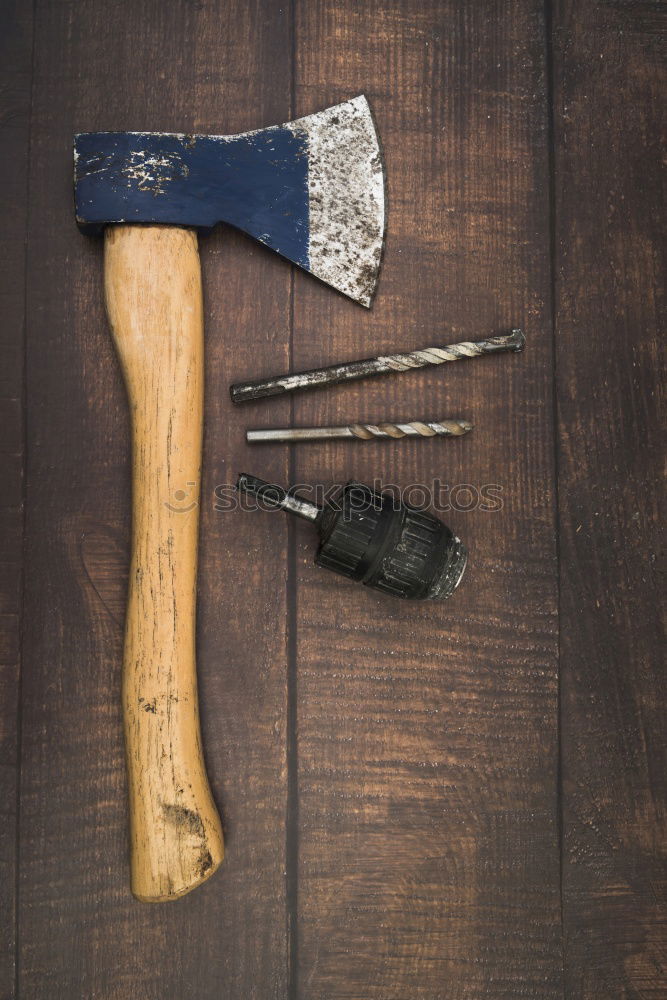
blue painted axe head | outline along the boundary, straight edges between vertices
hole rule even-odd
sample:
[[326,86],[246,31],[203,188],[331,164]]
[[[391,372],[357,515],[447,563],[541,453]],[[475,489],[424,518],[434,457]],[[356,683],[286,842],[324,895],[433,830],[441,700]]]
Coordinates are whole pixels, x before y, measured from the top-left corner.
[[83,232],[98,232],[109,223],[151,223],[208,228],[222,221],[240,229],[361,304],[370,306],[380,265],[384,232],[384,180],[380,147],[368,103],[363,96],[286,124],[232,136],[107,132],[78,134],[74,145],[76,219]]

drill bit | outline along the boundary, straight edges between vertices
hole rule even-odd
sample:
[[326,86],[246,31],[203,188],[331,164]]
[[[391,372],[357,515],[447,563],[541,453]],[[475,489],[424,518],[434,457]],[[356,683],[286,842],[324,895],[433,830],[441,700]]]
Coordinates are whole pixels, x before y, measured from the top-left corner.
[[510,334],[473,342],[466,341],[441,347],[431,347],[413,352],[384,356],[336,365],[295,374],[288,374],[250,382],[233,384],[230,388],[231,398],[234,404],[303,389],[361,379],[376,375],[405,372],[431,365],[509,351],[520,352],[525,345],[525,337],[521,329],[513,329]]
[[356,439],[360,440],[383,439],[398,439],[406,437],[461,436],[472,429],[473,425],[465,420],[449,420],[435,422],[414,421],[405,423],[357,424],[329,427],[310,427],[267,429],[251,429],[246,432],[247,443],[314,441],[336,439]]

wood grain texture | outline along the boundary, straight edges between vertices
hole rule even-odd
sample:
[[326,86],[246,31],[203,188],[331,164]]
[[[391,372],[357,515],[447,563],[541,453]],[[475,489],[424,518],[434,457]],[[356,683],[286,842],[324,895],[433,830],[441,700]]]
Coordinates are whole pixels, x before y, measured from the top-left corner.
[[[450,412],[472,420],[477,428],[463,439],[354,445],[333,443],[294,452],[295,480],[302,483],[380,479],[386,484],[501,485],[502,511],[453,510],[441,515],[470,548],[470,564],[457,594],[446,604],[399,604],[314,569],[307,527],[297,535],[298,915],[296,995],[311,1000],[429,998],[561,998],[557,792],[557,586],[551,374],[550,292],[544,31],[541,5],[520,3],[352,3],[323,0],[297,4],[296,112],[303,115],[363,90],[374,109],[386,156],[389,208],[386,253],[374,310],[368,315],[297,274],[295,281],[294,368],[301,371],[321,363],[483,336],[522,325],[529,341],[525,354],[303,394],[293,400],[296,425],[435,416]],[[471,495],[455,491],[454,503],[468,505]]]
[[105,232],[104,273],[106,311],[127,389],[132,431],[132,546],[123,661],[122,697],[129,794],[132,891],[142,902],[173,900],[197,887],[216,872],[224,856],[222,827],[206,775],[199,720],[195,642],[198,536],[201,484],[204,389],[204,343],[202,283],[196,231],[168,226],[108,226]]
[[[233,132],[289,118],[289,72],[286,17],[276,9],[204,3],[121,2],[112,7],[94,0],[73,4],[37,3],[28,275],[28,494],[23,708],[19,995],[34,1000],[75,997],[143,1000],[227,997],[231,1000],[283,998],[286,978],[285,872],[285,538],[279,526],[215,511],[214,486],[233,480],[245,449],[241,427],[231,421],[226,383],[262,364],[288,366],[289,267],[243,238],[222,230],[201,239],[205,309],[206,389],[198,630],[198,662],[203,738],[214,795],[223,815],[228,861],[212,881],[168,907],[145,907],[129,894],[126,783],[123,755],[120,678],[130,522],[130,444],[127,402],[103,307],[102,243],[76,232],[71,192],[72,138],[76,131],[109,128]],[[278,479],[286,478],[286,463],[279,457],[261,470]]]
[[14,996],[16,936],[16,887],[18,856],[17,795],[19,757],[19,682],[21,615],[25,409],[24,404],[25,296],[25,244],[28,210],[27,170],[29,145],[32,43],[32,11],[19,1],[5,0],[0,4],[0,189],[3,193],[3,223],[0,244],[0,308],[3,316],[0,326],[0,826],[0,997]]
[[557,335],[561,581],[561,632],[564,862],[563,889],[567,995],[585,1000],[656,999],[667,995],[667,802],[665,721],[667,708],[664,668],[664,567],[660,566],[663,518],[659,516],[660,477],[664,459],[664,286],[664,193],[665,115],[665,6],[649,2],[601,4],[561,0],[554,11]]
[[[0,996],[14,999],[13,905],[17,633],[22,419],[27,431],[17,998],[129,1000],[418,1000],[561,1000],[655,1000],[665,994],[665,692],[658,664],[657,538],[659,245],[662,13],[652,0],[457,3],[452,0],[256,0],[36,2],[27,274],[23,275],[31,7],[6,1],[0,46],[9,86],[0,91],[4,217],[0,287],[3,307],[0,424],[3,433],[2,632],[0,773],[7,817],[2,840]],[[200,238],[205,304],[206,387],[197,650],[204,745],[215,798],[222,809],[228,858],[214,880],[169,907],[143,907],[130,896],[120,677],[130,530],[130,438],[126,399],[103,308],[101,243],[76,232],[71,195],[71,139],[76,131],[104,128],[236,132],[315,111],[363,91],[372,103],[388,161],[389,233],[376,304],[369,314],[224,227]],[[314,568],[312,535],[277,515],[232,511],[226,489],[242,468],[275,481],[441,483],[442,516],[471,548],[462,588],[444,605],[396,605]],[[257,404],[241,413],[228,402],[229,382],[349,358],[500,332],[517,323],[527,330],[526,353]],[[244,427],[443,416],[454,411],[477,424],[463,439],[245,450]],[[27,371],[25,417],[16,403],[22,378],[24,276],[27,282]],[[474,500],[484,483],[501,486],[502,510],[484,511]],[[560,736],[562,817],[556,803]],[[552,354],[552,282],[557,326]]]

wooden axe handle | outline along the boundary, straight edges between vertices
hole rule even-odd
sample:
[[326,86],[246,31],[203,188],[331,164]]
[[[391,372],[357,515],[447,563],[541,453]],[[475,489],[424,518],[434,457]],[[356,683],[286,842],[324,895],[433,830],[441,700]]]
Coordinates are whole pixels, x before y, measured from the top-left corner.
[[197,547],[203,413],[203,304],[196,232],[167,226],[118,225],[107,227],[105,241],[105,293],[108,316],[125,379],[131,410],[133,453],[133,529],[122,686],[130,803],[132,891],[142,901],[157,901],[177,898],[212,876],[224,856],[221,823],[209,788],[201,746],[195,666],[195,622]]

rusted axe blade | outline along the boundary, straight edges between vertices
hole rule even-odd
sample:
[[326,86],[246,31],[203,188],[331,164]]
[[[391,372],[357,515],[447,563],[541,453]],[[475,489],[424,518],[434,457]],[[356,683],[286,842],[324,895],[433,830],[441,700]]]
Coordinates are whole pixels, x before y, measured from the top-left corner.
[[84,231],[95,232],[112,223],[153,223],[208,228],[222,221],[238,228],[364,306],[371,304],[381,261],[385,220],[384,179],[381,152],[370,108],[364,95],[342,104],[286,124],[232,136],[216,136],[131,132],[82,133],[75,137],[75,190],[77,223]]

